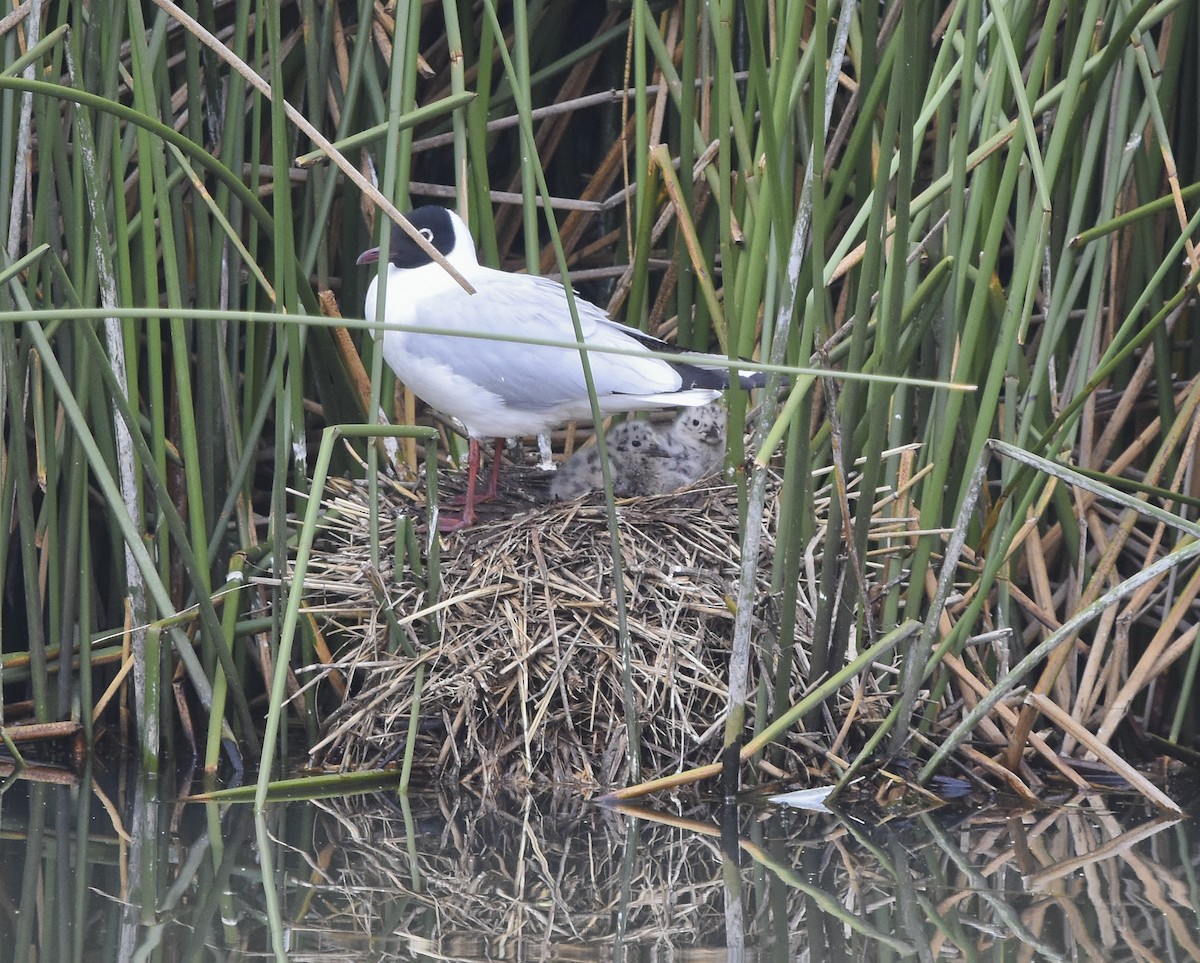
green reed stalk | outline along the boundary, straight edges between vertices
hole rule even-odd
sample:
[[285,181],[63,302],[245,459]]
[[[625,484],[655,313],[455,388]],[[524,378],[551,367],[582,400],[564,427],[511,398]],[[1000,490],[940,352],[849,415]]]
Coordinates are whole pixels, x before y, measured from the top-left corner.
[[[416,72],[416,38],[412,19],[417,13],[410,4],[408,10],[410,17],[404,20],[397,9],[396,33],[393,38],[391,80],[387,93],[387,116],[394,119],[402,114],[405,106],[412,103],[412,87]],[[385,196],[395,199],[400,207],[407,207],[409,202],[407,186],[408,157],[411,147],[411,133],[403,130],[393,120],[388,126],[380,187]],[[370,398],[366,421],[369,426],[378,423],[384,386],[393,384],[384,363],[382,348],[383,331],[376,331],[371,343],[370,362]],[[367,477],[370,512],[368,526],[372,566],[378,570],[382,565],[379,555],[380,535],[378,480],[379,452],[373,445],[367,449]],[[381,226],[379,241],[381,268],[388,263],[391,237],[390,225],[385,221]],[[375,318],[386,318],[388,285],[379,283],[376,290]],[[410,149],[401,151],[402,142]],[[364,9],[367,18],[372,15]]]
[[655,209],[650,197],[655,181],[650,159],[648,101],[646,90],[649,81],[647,72],[646,47],[651,34],[657,35],[653,21],[647,23],[648,13],[645,2],[637,2],[632,7],[631,34],[625,67],[627,77],[632,66],[632,84],[634,91],[634,138],[632,163],[626,159],[626,179],[635,185],[632,208],[626,199],[627,229],[630,235],[628,256],[633,269],[626,313],[632,324],[642,325],[648,302],[647,287],[649,275],[647,264],[650,253],[650,241]]
[[[436,429],[407,426],[356,424],[331,426],[324,429],[307,494],[307,503],[289,579],[290,586],[279,632],[272,678],[255,795],[255,811],[261,813],[265,807],[281,733],[287,693],[286,688],[293,646],[299,619],[304,583],[321,512],[321,502],[336,443],[345,438],[385,436],[399,438],[436,438]],[[425,465],[427,474],[436,474],[436,462]]]
[[[507,74],[518,110],[531,91],[530,74],[530,22],[526,0],[513,0],[512,9],[513,15],[511,65]],[[527,269],[530,273],[538,273],[540,246],[536,180],[534,172],[534,157],[528,143],[523,142],[522,152],[526,157],[520,168],[521,195],[523,199],[522,220],[525,257]]]
[[[898,157],[894,190],[895,204],[890,209],[886,198],[893,193],[892,185],[875,184],[866,234],[866,250],[861,269],[854,274],[858,286],[847,365],[850,370],[863,370],[869,359],[887,373],[894,373],[905,289],[910,279],[907,264],[901,254],[912,246],[909,199],[912,195],[915,159],[911,138],[896,133],[911,131],[917,110],[916,93],[908,79],[921,73],[919,34],[923,19],[905,9],[894,37],[900,47],[894,71],[875,79],[890,86],[880,138],[882,143],[896,143]],[[849,564],[856,577],[847,579],[846,594],[858,604],[841,606],[835,614],[825,662],[814,658],[813,671],[842,663],[851,626],[870,639],[877,632],[864,583],[869,534],[874,514],[873,496],[884,471],[883,451],[889,446],[888,424],[896,399],[893,387],[876,381],[868,385],[851,382],[845,385],[838,404],[840,423],[846,426],[842,459],[835,468],[843,477],[860,457],[863,463],[860,496],[844,521],[851,536],[847,545]],[[875,291],[879,291],[878,304],[873,306]]]
[[467,211],[469,195],[467,123],[466,113],[462,108],[474,95],[466,91],[465,70],[465,57],[457,6],[454,0],[444,0],[442,8],[445,22],[450,68],[452,99],[461,104],[452,112],[454,182],[456,189],[456,205],[460,211]]
[[[618,522],[612,487],[612,475],[604,436],[598,433],[597,441],[605,487],[605,497],[613,565],[612,580],[617,612],[618,644],[622,654],[622,688],[627,734],[627,762],[631,778],[635,781],[640,777],[640,739],[637,701],[633,689],[631,665],[632,659]],[[513,88],[521,121],[520,128],[524,146],[535,172],[539,191],[547,208],[547,221],[559,271],[564,279],[569,277],[568,265],[556,223],[549,210],[550,193],[537,152],[527,91]],[[594,423],[599,426],[603,421],[587,352],[580,350],[580,358]],[[567,283],[565,289],[577,341],[583,342],[582,330],[573,290]],[[501,44],[498,49],[508,77],[515,78],[515,69],[507,49]],[[486,9],[496,35],[502,35],[493,0],[485,0]]]
[[[475,52],[476,82],[475,86],[476,98],[467,110],[467,137],[470,205],[459,213],[474,210],[487,211],[490,205],[489,150],[491,139],[486,128],[492,104],[493,70],[494,64],[493,47],[503,41],[494,34],[491,19],[483,16],[477,26],[478,46]],[[486,217],[472,227],[478,245],[480,257],[490,263],[500,263],[494,220]]]
[[[221,722],[225,715],[225,708],[229,682],[223,666],[219,664],[214,668],[213,681],[213,695],[204,754],[204,767],[206,772],[215,772],[219,763],[220,742],[224,734]],[[222,621],[223,639],[219,642],[232,657],[235,642],[240,599],[244,582],[244,555],[238,554],[231,559],[226,581],[231,590],[222,599]]]
[[[41,722],[49,721],[47,674],[45,655],[46,642],[42,625],[41,593],[37,577],[37,565],[33,538],[20,539],[19,548],[23,579],[21,590],[24,595],[29,649],[31,660],[31,685],[36,721]],[[15,520],[20,532],[32,532],[36,529],[32,500],[32,478],[29,454],[23,436],[11,438],[5,448],[15,486]],[[5,372],[8,412],[20,415],[23,423],[24,404],[20,391],[27,371],[28,351],[19,351],[15,329],[8,324],[0,327],[0,362]]]

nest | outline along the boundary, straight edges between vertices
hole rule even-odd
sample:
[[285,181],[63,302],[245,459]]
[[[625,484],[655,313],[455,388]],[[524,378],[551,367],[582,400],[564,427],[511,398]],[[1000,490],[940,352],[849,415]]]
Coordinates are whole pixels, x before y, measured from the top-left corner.
[[[627,692],[631,693],[639,726],[643,775],[663,774],[712,760],[718,753],[726,709],[728,664],[741,545],[737,487],[712,481],[666,495],[627,499],[617,504],[629,643],[621,648],[608,517],[601,495],[561,504],[536,504],[535,472],[518,471],[506,478],[508,514],[447,539],[438,559],[413,555],[426,536],[413,537],[411,494],[399,486],[381,492],[380,568],[373,567],[367,534],[368,501],[365,486],[342,481],[327,493],[328,526],[306,582],[313,614],[341,655],[320,669],[326,678],[340,673],[347,693],[327,717],[312,762],[325,768],[356,769],[387,765],[404,756],[414,720],[413,769],[416,779],[461,781],[482,786],[537,784],[611,786],[627,779]],[[770,628],[770,566],[764,557],[754,616],[763,628]],[[772,512],[766,512],[761,550],[767,557],[774,550]],[[779,481],[772,479],[771,504]]]

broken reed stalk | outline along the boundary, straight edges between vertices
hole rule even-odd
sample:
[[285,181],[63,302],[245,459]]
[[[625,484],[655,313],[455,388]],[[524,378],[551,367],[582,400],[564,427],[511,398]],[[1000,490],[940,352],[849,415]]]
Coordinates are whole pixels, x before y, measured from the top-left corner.
[[1182,808],[1100,739],[1074,720],[1071,716],[1054,702],[1041,693],[1031,692],[1026,697],[1026,702],[1034,707],[1065,732],[1071,734],[1078,742],[1161,810],[1176,815],[1182,815]]

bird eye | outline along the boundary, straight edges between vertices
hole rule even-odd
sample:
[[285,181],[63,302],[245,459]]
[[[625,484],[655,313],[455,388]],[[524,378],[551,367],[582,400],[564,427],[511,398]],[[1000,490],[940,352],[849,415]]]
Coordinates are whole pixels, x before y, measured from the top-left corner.
[[434,235],[432,230],[428,228],[422,228],[417,232],[426,240],[431,243],[433,242]]

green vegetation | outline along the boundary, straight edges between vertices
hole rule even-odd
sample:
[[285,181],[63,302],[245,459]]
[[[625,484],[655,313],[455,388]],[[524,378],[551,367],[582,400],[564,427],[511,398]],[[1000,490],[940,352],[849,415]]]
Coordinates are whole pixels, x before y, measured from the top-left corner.
[[[0,368],[5,426],[0,464],[3,719],[9,727],[75,719],[90,742],[97,722],[134,740],[150,768],[182,737],[214,768],[222,755],[258,762],[267,717],[267,761],[316,741],[316,695],[292,671],[328,659],[288,568],[311,548],[319,514],[308,496],[322,430],[321,471],[376,480],[381,464],[434,465],[421,430],[334,431],[332,425],[412,425],[415,410],[387,371],[359,317],[369,276],[353,259],[379,235],[380,207],[344,171],[355,171],[401,209],[432,200],[466,211],[486,262],[543,271],[568,270],[616,315],[690,345],[765,362],[782,401],[747,417],[744,396],[732,400],[730,464],[753,458],[737,476],[744,533],[728,669],[727,744],[765,729],[816,684],[892,633],[907,637],[894,667],[805,722],[837,779],[876,752],[955,753],[973,735],[972,765],[1022,794],[1037,784],[1029,765],[1107,745],[1132,718],[1155,754],[1194,744],[1197,726],[1195,454],[1200,346],[1194,336],[1196,125],[1195,5],[1176,2],[799,4],[685,0],[668,3],[372,3],[47,3],[0,19],[0,202],[9,228],[0,258]],[[765,565],[776,616],[766,637],[753,617]],[[408,555],[436,597],[437,565],[410,531]],[[323,137],[341,148],[342,167],[323,160]],[[772,518],[772,552],[760,553],[764,513]],[[640,710],[627,685],[626,720]]]

